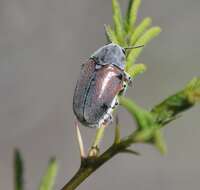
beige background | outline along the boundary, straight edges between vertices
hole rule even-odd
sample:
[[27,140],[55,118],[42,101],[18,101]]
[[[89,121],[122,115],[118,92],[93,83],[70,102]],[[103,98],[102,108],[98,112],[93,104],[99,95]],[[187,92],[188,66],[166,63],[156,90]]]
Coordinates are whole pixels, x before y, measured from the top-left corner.
[[[59,190],[78,168],[79,158],[73,123],[74,119],[71,107],[73,91],[79,72],[81,63],[86,60],[92,52],[105,43],[103,24],[111,24],[111,0],[55,0],[0,0],[0,7],[0,141],[0,189],[12,190],[12,156],[14,147],[21,148],[26,166],[26,189],[31,190],[36,188],[40,178],[45,169],[50,156],[55,154],[60,164],[60,168],[55,189]],[[146,63],[149,71],[135,80],[134,88],[129,90],[128,95],[141,105],[148,108],[182,87],[195,75],[199,75],[200,67],[199,59],[200,55],[200,27],[199,23],[200,17],[200,0],[194,0],[150,0],[143,0],[139,15],[140,19],[146,16],[152,16],[155,25],[160,25],[163,29],[162,34],[149,45],[145,49],[139,61]],[[195,190],[200,188],[200,151],[199,147],[200,141],[199,111],[200,107],[196,107],[188,112],[181,118],[171,124],[164,131],[169,150],[168,154],[162,158],[151,146],[137,146],[143,156],[137,157],[126,155],[117,156],[100,169],[78,188],[82,190],[95,189],[95,190],[106,189],[168,190]],[[134,125],[126,111],[121,111],[120,118],[123,128],[123,134],[127,134]],[[81,127],[85,143],[88,147],[95,131]],[[113,127],[110,127],[107,131],[103,145],[104,149],[113,139]],[[128,0],[121,0],[124,9]]]

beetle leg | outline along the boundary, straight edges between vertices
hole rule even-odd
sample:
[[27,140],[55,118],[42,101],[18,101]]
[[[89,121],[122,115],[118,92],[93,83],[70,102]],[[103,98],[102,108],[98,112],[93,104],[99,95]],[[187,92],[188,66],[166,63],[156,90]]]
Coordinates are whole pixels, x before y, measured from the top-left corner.
[[120,89],[119,95],[124,95],[127,89],[128,84],[126,84],[128,83],[124,81],[123,84],[121,91]]
[[128,85],[127,82],[124,81],[123,86],[122,94],[123,93],[127,90]]
[[109,107],[109,108],[105,114],[104,114],[102,118],[99,122],[99,127],[101,127],[101,125],[106,125],[107,126],[112,123],[113,119],[112,112],[113,112],[113,108]]
[[130,86],[132,86],[132,79],[130,75],[128,73],[124,72],[117,75],[117,77],[121,80],[128,84]]
[[103,118],[102,120],[102,124],[107,125],[107,126],[112,123],[113,119],[113,117],[111,113],[106,113]]
[[124,81],[130,86],[132,86],[132,79],[130,75],[126,72],[124,72]]
[[118,99],[119,98],[115,97],[110,106],[110,107],[113,111],[119,104]]

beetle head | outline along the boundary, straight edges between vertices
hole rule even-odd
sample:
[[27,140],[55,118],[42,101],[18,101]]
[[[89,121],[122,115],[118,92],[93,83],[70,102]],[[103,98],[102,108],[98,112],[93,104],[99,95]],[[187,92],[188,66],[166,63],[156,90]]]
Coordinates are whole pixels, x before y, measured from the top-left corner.
[[92,54],[91,58],[93,58],[96,62],[97,64],[104,65],[111,64],[116,66],[123,70],[124,70],[125,62],[125,49],[116,44],[112,43],[109,44],[104,46],[100,48],[95,52]]

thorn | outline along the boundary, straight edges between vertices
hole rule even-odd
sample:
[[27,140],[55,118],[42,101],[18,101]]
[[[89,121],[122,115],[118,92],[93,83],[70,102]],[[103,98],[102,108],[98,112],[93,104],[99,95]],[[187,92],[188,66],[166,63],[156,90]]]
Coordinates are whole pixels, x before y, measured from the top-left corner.
[[141,154],[138,152],[130,149],[126,149],[119,152],[122,153],[126,153],[135,155],[139,156]]
[[118,115],[116,115],[115,120],[115,133],[114,144],[118,144],[120,141],[120,132],[119,123],[119,119]]
[[78,121],[75,121],[75,125],[77,134],[77,138],[80,152],[81,159],[85,158],[85,154],[83,142],[80,130],[78,125]]
[[164,139],[163,135],[160,129],[157,129],[154,134],[154,138],[153,136],[154,140],[154,143],[157,148],[162,155],[166,154],[167,152],[167,146]]

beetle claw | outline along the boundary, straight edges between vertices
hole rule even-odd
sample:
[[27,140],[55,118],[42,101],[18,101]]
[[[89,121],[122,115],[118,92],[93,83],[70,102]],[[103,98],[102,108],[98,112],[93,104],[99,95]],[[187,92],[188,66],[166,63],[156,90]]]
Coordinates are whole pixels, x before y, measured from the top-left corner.
[[118,100],[116,100],[115,105],[116,108],[119,104]]
[[101,122],[100,123],[100,127],[102,125],[106,125],[107,126],[112,123],[113,119],[113,117],[110,113],[106,113],[103,118]]

